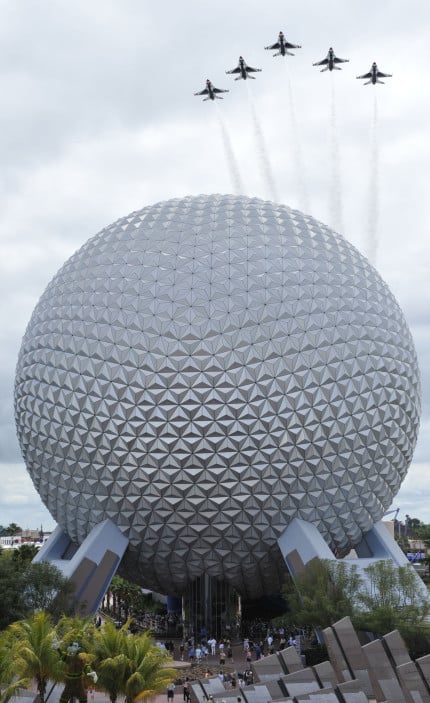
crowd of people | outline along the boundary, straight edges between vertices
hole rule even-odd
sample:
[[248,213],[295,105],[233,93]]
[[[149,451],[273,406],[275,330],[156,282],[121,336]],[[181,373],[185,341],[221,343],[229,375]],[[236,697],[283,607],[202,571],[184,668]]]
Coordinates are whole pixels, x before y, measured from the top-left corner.
[[195,645],[193,636],[187,640],[180,643],[179,648],[179,657],[181,661],[188,660],[191,664],[200,663],[208,660],[209,656],[215,657],[218,653],[220,667],[227,662],[231,662],[233,655],[233,651],[231,643],[229,639],[222,639],[218,642],[214,637],[207,639],[203,639]]
[[170,632],[179,630],[181,626],[181,617],[175,613],[162,614],[151,612],[146,612],[134,617],[135,622],[141,630],[146,630],[150,629],[153,633],[160,635],[165,635]]
[[[233,664],[233,647],[230,639],[222,639],[218,640],[212,636],[195,643],[194,637],[182,641],[179,645],[179,660],[188,661],[192,666],[206,662],[210,659],[217,658],[220,667]],[[301,632],[286,633],[283,627],[278,632],[268,631],[263,639],[254,640],[249,637],[243,638],[242,649],[245,663],[249,665],[253,660],[257,660],[290,646],[299,647],[302,639],[307,633]],[[166,642],[164,646],[175,657],[173,642]]]
[[[222,681],[226,689],[235,689],[239,691],[253,683],[252,662],[274,653],[289,646],[294,646],[300,651],[301,639],[311,635],[307,632],[299,630],[287,632],[281,627],[276,629],[268,628],[262,637],[253,639],[249,636],[244,637],[239,644],[236,640],[234,648],[229,638],[200,637],[201,641],[197,641],[192,637],[177,644],[178,649],[170,649],[173,656],[191,664],[188,675],[178,682],[182,685],[183,703],[190,703],[190,682],[197,678],[209,678],[216,675]],[[212,703],[209,697],[200,703]],[[165,642],[164,646],[169,650],[169,643]]]

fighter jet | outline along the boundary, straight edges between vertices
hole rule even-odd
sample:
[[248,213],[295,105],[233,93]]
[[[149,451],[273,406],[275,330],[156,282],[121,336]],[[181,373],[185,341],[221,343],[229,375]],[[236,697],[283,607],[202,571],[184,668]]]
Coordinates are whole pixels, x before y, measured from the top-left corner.
[[331,71],[334,69],[341,70],[336,64],[350,61],[346,59],[337,58],[332,47],[330,47],[326,57],[322,60],[318,62],[313,63],[313,66],[325,66],[321,69],[321,73],[328,70]]
[[272,56],[276,56],[280,55],[284,56],[287,54],[292,56],[296,55],[288,51],[288,49],[295,48],[301,48],[301,45],[295,45],[290,43],[286,41],[282,30],[279,34],[278,41],[274,44],[269,46],[263,47],[267,50],[272,50],[277,49],[278,51]]
[[195,96],[205,95],[209,96],[205,98],[202,101],[220,99],[224,99],[217,93],[222,93],[229,92],[229,90],[220,89],[213,86],[213,85],[208,78],[206,81],[206,87],[202,91],[194,93]]
[[384,81],[378,80],[382,77],[392,77],[392,74],[386,74],[379,71],[376,62],[373,62],[370,70],[368,73],[355,77],[358,79],[370,79],[364,83],[364,85],[380,83],[384,84]]
[[251,72],[261,72],[262,69],[252,67],[247,65],[245,61],[241,55],[239,58],[238,66],[231,70],[225,72],[228,74],[239,74],[235,80],[244,79],[250,78],[255,79],[255,77],[248,74]]

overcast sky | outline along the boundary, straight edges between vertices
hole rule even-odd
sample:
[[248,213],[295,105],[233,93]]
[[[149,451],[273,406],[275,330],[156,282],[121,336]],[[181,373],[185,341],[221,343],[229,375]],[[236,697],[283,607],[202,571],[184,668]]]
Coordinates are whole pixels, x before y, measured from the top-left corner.
[[[1,359],[0,370],[0,523],[51,529],[55,524],[39,500],[22,463],[13,420],[14,368],[23,333],[40,295],[63,262],[92,235],[121,216],[159,200],[192,194],[237,192],[239,183],[243,194],[272,199],[303,210],[338,230],[372,261],[401,305],[414,337],[422,376],[422,417],[419,440],[409,473],[393,505],[402,521],[407,514],[430,523],[430,287],[429,232],[430,94],[429,67],[430,5],[428,0],[348,0],[242,1],[166,0],[0,0],[0,143],[1,147],[0,212]],[[275,57],[263,47],[276,41],[280,29],[292,43],[303,45],[292,58]],[[250,65],[263,68],[254,81],[236,81],[224,72],[236,65],[240,53]],[[340,71],[321,73],[312,63],[323,58],[331,45],[341,58],[349,58]],[[394,74],[384,85],[366,86],[354,77],[368,71],[374,60],[383,72]],[[203,88],[207,77],[218,87],[230,89],[223,101],[205,102],[192,94]]]

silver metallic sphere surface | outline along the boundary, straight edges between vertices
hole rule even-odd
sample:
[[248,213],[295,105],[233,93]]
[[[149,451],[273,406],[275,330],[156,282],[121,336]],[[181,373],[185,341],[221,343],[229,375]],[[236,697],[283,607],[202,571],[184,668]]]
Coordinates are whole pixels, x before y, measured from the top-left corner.
[[131,541],[122,568],[129,577],[162,593],[181,593],[195,577],[205,573],[229,582],[248,598],[276,591],[284,570],[276,540],[294,516],[315,523],[333,550],[342,555],[385,514],[406,475],[416,441],[420,408],[418,367],[413,343],[400,308],[376,271],[352,245],[312,218],[281,205],[242,196],[212,195],[174,199],[141,209],[107,227],[89,241],[63,265],[37,304],[23,340],[17,367],[15,395],[16,421],[21,448],[31,478],[50,513],[75,542],[80,543],[96,524],[109,517]]

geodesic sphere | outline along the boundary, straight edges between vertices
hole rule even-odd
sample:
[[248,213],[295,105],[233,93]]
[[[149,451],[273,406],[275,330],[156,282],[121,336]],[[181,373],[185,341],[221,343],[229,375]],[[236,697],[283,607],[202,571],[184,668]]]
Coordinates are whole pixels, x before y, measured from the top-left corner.
[[22,452],[34,483],[49,512],[75,542],[80,543],[97,523],[109,517],[131,541],[122,571],[157,592],[178,593],[203,572],[231,583],[245,596],[254,597],[277,590],[283,569],[276,540],[294,516],[314,523],[338,555],[360,540],[390,505],[409,466],[416,440],[419,411],[419,383],[416,357],[411,337],[399,306],[375,270],[349,243],[323,225],[297,211],[254,198],[212,195],[169,200],[137,211],[102,230],[65,263],[37,304],[21,346],[16,375],[16,420]]

